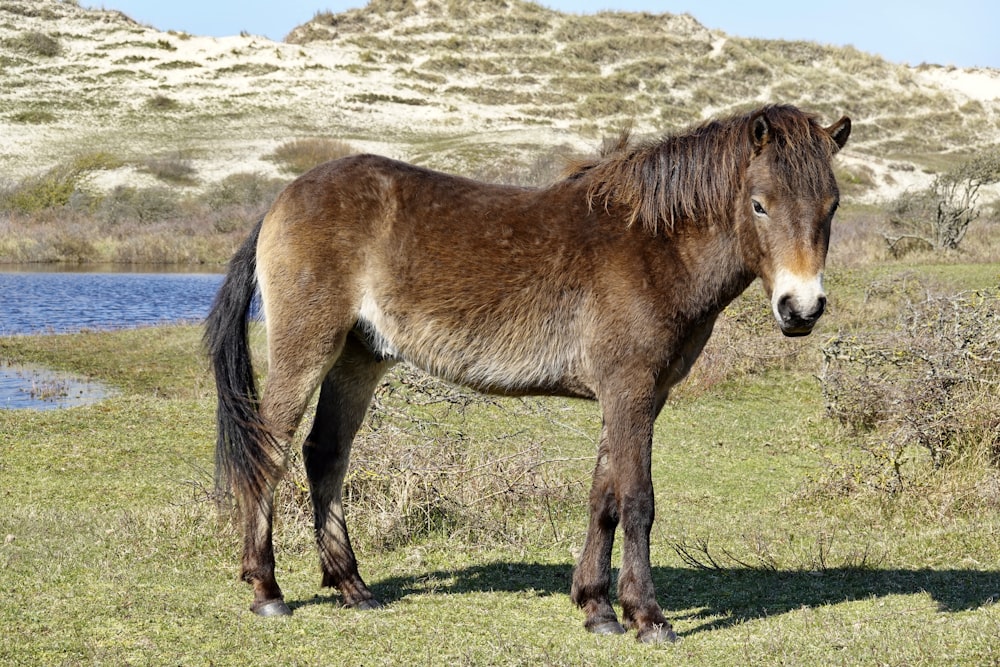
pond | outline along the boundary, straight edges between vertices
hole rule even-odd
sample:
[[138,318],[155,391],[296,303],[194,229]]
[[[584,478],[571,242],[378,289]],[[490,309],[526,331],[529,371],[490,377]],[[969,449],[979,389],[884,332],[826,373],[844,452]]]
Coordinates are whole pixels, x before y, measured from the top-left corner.
[[[216,273],[187,273],[156,271],[148,268],[124,271],[40,270],[35,267],[0,268],[0,336],[73,332],[83,330],[100,330],[188,321],[200,321],[206,316],[224,275]],[[91,403],[111,395],[114,390],[96,382],[36,366],[7,364],[0,359],[0,408],[56,409]]]
[[191,320],[201,320],[206,316],[224,275],[216,273],[183,273],[153,272],[148,269],[144,270],[107,272],[15,270],[0,270],[0,335],[71,332],[86,329],[110,329]]

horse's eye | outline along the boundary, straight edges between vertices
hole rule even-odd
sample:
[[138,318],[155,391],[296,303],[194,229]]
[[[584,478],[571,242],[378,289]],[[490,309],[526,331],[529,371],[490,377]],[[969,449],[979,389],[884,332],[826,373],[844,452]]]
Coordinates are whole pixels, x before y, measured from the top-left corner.
[[752,199],[752,204],[754,213],[759,216],[767,215],[766,211],[760,202],[755,199]]

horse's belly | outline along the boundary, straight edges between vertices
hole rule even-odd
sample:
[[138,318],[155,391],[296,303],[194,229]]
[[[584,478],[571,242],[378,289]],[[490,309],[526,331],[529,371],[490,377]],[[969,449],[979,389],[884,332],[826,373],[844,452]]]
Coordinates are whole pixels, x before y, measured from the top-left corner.
[[548,335],[524,322],[498,320],[485,324],[457,327],[455,320],[441,320],[429,316],[389,317],[372,298],[362,299],[356,330],[365,340],[372,353],[380,358],[407,362],[435,376],[488,393],[516,395],[553,394],[590,398],[594,396],[581,374],[579,346],[566,340],[567,336]]

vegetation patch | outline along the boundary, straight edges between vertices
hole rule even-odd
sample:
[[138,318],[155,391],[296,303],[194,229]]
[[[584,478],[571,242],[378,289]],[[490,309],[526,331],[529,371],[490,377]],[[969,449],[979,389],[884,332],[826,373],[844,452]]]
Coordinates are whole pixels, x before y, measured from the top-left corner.
[[896,321],[882,331],[836,335],[824,347],[823,388],[829,413],[851,429],[868,452],[886,467],[879,474],[891,491],[897,491],[905,485],[903,469],[912,448],[922,449],[936,468],[961,459],[1000,462],[1000,415],[995,408],[1000,389],[1000,293],[988,289],[954,295],[930,295],[905,303]]
[[927,188],[914,192],[906,191],[889,204],[890,231],[884,233],[890,252],[898,256],[921,246],[937,250],[956,250],[965,237],[971,224],[980,217],[979,196],[983,187],[1000,181],[1000,149],[981,153],[943,174],[937,176]]
[[97,170],[115,168],[122,163],[104,151],[80,156],[70,162],[56,166],[41,174],[27,178],[17,184],[0,191],[0,210],[24,214],[31,214],[65,206],[70,203],[72,197],[79,192],[84,177],[89,173]]
[[156,69],[167,70],[194,69],[203,67],[203,64],[193,61],[179,61],[169,61],[160,63],[154,66]]
[[4,40],[4,46],[8,48],[26,55],[51,58],[61,55],[62,47],[59,41],[50,35],[36,31],[28,31],[11,38]]
[[279,146],[273,153],[269,154],[266,158],[277,162],[283,171],[295,175],[301,174],[324,162],[354,154],[358,152],[353,146],[342,140],[327,138],[303,138],[287,142]]
[[387,103],[400,104],[414,106],[420,106],[427,105],[428,101],[422,98],[409,98],[396,95],[391,95],[372,93],[361,93],[349,97],[347,100],[368,105],[372,104]]
[[235,74],[246,76],[264,76],[281,70],[280,67],[271,63],[239,63],[234,65],[217,69],[214,74],[217,76],[223,76]]
[[10,118],[13,122],[39,125],[57,122],[57,116],[51,112],[43,110],[27,110],[12,114]]
[[191,160],[180,155],[157,158],[150,158],[144,161],[140,167],[141,171],[148,173],[167,183],[175,185],[193,185],[197,183],[196,172]]
[[176,100],[170,97],[160,94],[156,94],[146,100],[145,107],[151,110],[158,111],[175,111],[181,108],[181,104]]

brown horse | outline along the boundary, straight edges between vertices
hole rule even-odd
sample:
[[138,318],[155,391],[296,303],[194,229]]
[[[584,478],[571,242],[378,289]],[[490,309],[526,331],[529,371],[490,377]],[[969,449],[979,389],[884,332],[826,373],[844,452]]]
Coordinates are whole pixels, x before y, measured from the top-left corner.
[[[352,443],[380,377],[396,362],[405,361],[438,376],[488,393],[582,397],[599,401],[603,419],[589,504],[590,516],[585,544],[573,577],[571,599],[586,613],[585,627],[595,633],[620,633],[633,626],[642,641],[673,640],[675,635],[657,602],[651,577],[649,538],[654,512],[651,455],[653,425],[671,387],[686,375],[709,337],[719,312],[760,277],[781,330],[789,337],[808,334],[824,310],[823,274],[831,222],[840,197],[830,161],[851,133],[848,117],[824,129],[814,117],[788,106],[769,106],[750,113],[707,123],[686,133],[636,147],[623,140],[611,154],[577,166],[569,177],[539,190],[486,184],[371,155],[354,156],[320,165],[288,186],[236,254],[207,322],[206,339],[219,391],[217,461],[221,482],[235,495],[245,531],[241,574],[254,588],[253,611],[264,616],[291,614],[275,578],[272,539],[272,494],[286,467],[289,445],[314,391],[320,387],[315,418],[303,449],[312,498],[323,585],[339,588],[346,605],[367,610],[381,606],[360,576],[344,518],[341,493]],[[263,396],[258,400],[247,342],[247,312],[259,286],[267,328],[268,374]],[[619,623],[610,598],[612,543],[620,524],[624,542],[618,590],[624,625]]]

